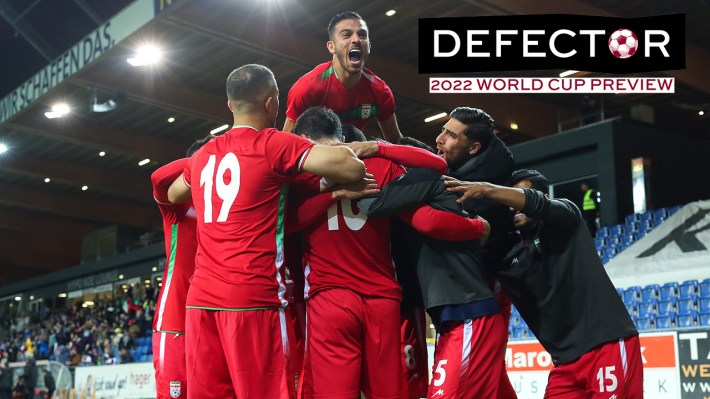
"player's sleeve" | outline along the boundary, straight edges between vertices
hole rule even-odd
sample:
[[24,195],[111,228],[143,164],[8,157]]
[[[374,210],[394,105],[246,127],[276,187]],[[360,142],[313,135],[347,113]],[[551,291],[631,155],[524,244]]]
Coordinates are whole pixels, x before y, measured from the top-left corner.
[[310,100],[309,91],[304,79],[302,78],[297,80],[288,92],[286,114],[287,118],[295,122],[300,115],[308,108],[313,105]]
[[375,195],[366,197],[357,201],[357,207],[363,212],[370,217],[382,217],[391,216],[403,211],[417,207],[422,204],[430,202],[434,197],[439,189],[443,188],[441,177],[437,172],[430,169],[415,168],[399,176],[398,178],[382,187],[380,193]]
[[325,215],[329,207],[335,203],[330,192],[324,192],[311,197],[296,199],[293,202],[289,201],[289,207],[286,220],[285,232],[290,233],[305,230],[311,227]]
[[303,163],[314,144],[313,142],[297,135],[275,130],[269,134],[267,145],[267,159],[273,172],[280,176],[284,176],[293,175],[301,171]]
[[167,193],[170,186],[183,172],[188,163],[188,158],[182,158],[167,164],[161,167],[151,174],[151,180],[153,188],[153,196],[157,203],[164,204],[170,204]]
[[379,109],[376,119],[381,122],[387,121],[395,112],[395,103],[394,96],[391,90],[387,84],[382,80],[382,86],[381,91],[379,94],[379,99],[378,103]]
[[378,156],[385,158],[408,168],[427,168],[435,170],[440,174],[446,173],[447,167],[447,163],[443,158],[423,149],[410,146],[392,144],[380,141],[378,144]]
[[570,201],[565,199],[550,199],[541,192],[533,189],[523,189],[525,196],[525,204],[522,211],[525,215],[542,220],[549,225],[565,228],[573,228],[582,222],[582,215],[578,207]]
[[426,205],[415,210],[411,210],[403,212],[398,215],[402,220],[409,224],[418,232],[439,240],[450,241],[466,241],[478,239],[484,234],[484,222],[478,219],[471,219],[445,211],[435,209]]
[[193,166],[195,158],[194,156],[189,158],[188,159],[188,160],[183,171],[183,172],[182,176],[185,183],[188,187],[192,187],[191,180],[191,173]]

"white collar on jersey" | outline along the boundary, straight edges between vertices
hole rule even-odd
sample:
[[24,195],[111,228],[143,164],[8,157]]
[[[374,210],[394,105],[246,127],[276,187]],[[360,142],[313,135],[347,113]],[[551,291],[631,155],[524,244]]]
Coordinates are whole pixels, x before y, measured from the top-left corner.
[[251,126],[247,125],[233,125],[232,128],[250,128],[256,131],[258,131],[259,130]]

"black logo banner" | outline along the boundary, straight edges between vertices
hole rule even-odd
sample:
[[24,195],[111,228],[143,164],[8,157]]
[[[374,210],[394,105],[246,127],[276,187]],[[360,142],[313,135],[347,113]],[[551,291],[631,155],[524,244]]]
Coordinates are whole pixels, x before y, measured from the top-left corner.
[[594,16],[555,14],[525,15],[476,17],[434,18],[419,19],[419,74],[500,71],[563,69],[611,73],[631,73],[681,69],[685,68],[685,14],[680,14],[634,18],[618,18]]

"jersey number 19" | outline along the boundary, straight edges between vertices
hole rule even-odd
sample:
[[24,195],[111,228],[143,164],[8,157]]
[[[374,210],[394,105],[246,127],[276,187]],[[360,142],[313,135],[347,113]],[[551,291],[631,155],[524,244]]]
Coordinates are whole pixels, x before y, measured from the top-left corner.
[[[204,223],[211,223],[213,220],[213,209],[212,196],[213,186],[216,190],[217,196],[223,201],[216,222],[222,222],[226,221],[231,207],[235,200],[240,187],[240,166],[237,158],[235,154],[230,152],[226,154],[219,163],[215,176],[216,154],[210,155],[206,164],[200,174],[200,185],[203,189],[204,199]],[[229,182],[225,184],[225,176],[229,170]]]

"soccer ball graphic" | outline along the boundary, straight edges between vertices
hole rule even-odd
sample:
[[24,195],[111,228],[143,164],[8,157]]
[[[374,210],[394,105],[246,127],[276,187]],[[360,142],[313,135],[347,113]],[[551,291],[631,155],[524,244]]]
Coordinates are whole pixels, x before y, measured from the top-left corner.
[[608,44],[609,49],[615,57],[624,59],[630,57],[636,53],[638,46],[638,39],[634,32],[627,29],[618,29],[609,37]]

